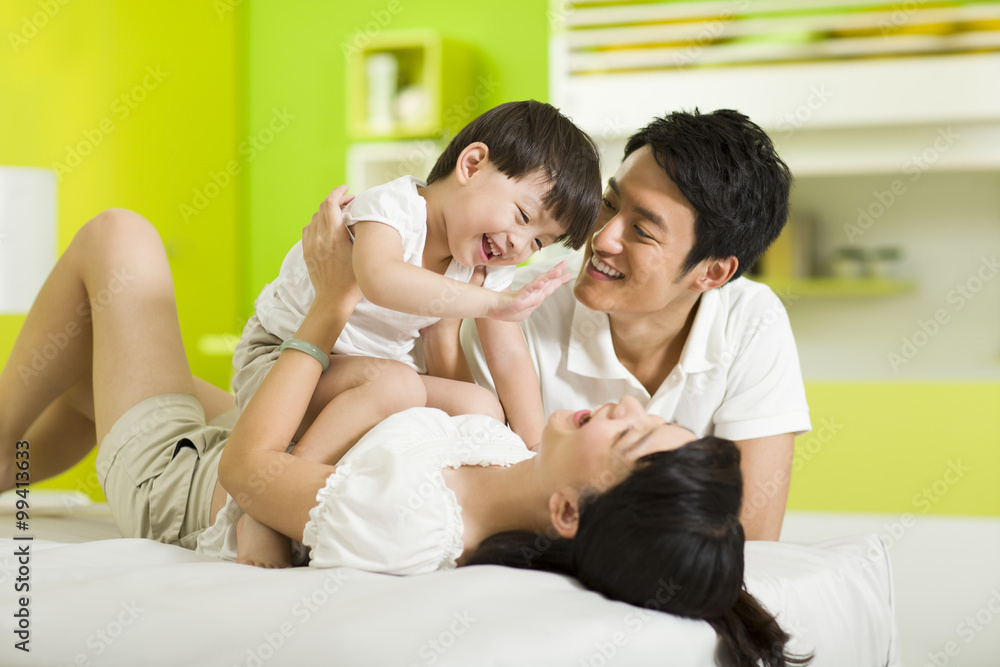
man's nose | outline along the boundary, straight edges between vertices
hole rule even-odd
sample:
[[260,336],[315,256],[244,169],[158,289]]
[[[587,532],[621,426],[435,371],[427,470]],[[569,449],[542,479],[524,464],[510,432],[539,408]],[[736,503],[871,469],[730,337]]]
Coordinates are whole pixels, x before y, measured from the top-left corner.
[[611,219],[595,232],[592,237],[591,242],[592,247],[595,251],[608,254],[617,254],[621,252],[622,248],[621,240],[620,236],[622,223],[617,216]]

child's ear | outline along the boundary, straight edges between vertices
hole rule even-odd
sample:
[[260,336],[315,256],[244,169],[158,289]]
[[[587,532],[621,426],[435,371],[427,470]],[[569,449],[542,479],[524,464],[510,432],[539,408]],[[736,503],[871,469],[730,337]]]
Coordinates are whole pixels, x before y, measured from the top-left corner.
[[487,145],[481,142],[474,142],[465,147],[457,159],[455,171],[456,177],[459,183],[464,185],[488,160],[489,154],[489,150]]

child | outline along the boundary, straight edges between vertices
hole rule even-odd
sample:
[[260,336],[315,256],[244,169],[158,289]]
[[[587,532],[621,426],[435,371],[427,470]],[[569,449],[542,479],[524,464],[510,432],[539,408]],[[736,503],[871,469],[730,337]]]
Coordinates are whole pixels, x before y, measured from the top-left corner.
[[[509,291],[515,267],[547,244],[561,241],[576,249],[583,244],[599,211],[600,185],[598,152],[590,138],[549,104],[529,101],[503,104],[481,115],[451,140],[425,182],[408,176],[334,203],[346,204],[343,215],[355,241],[352,256],[358,285],[364,295],[329,356],[330,372],[323,374],[303,423],[323,419],[326,406],[334,402],[351,420],[338,419],[338,428],[350,435],[336,452],[299,429],[295,455],[312,460],[333,464],[365,433],[387,416],[412,406],[435,406],[453,415],[479,411],[505,420],[531,449],[539,442],[544,423],[538,379],[517,322],[526,318],[552,290],[568,280],[562,264],[516,292]],[[299,242],[286,256],[277,279],[262,290],[234,356],[236,399],[242,411],[279,354],[282,342],[292,338],[312,303],[314,295]],[[421,331],[442,318],[476,318],[503,412],[487,389],[432,375],[417,343]],[[240,533],[240,561],[262,562],[250,554],[271,540],[265,527],[249,522]],[[477,267],[486,267],[483,288],[469,284]]]

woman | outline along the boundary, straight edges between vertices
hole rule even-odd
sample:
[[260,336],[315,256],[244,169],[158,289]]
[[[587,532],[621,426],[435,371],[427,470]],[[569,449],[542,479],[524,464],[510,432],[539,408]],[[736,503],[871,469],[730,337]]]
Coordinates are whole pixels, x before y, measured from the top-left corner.
[[[630,399],[589,411],[556,413],[548,422],[539,455],[533,458],[519,441],[487,417],[451,420],[438,411],[419,409],[397,414],[372,431],[336,466],[307,461],[286,452],[325,364],[300,349],[282,354],[231,433],[204,422],[231,404],[231,399],[192,378],[184,355],[167,258],[154,227],[135,213],[113,209],[85,224],[58,262],[30,311],[0,380],[0,418],[8,462],[29,460],[32,481],[54,474],[80,458],[98,436],[98,474],[122,533],[192,547],[215,515],[222,522],[226,490],[258,521],[310,547],[314,565],[354,565],[367,557],[383,571],[426,571],[456,564],[497,563],[565,572],[609,597],[641,605],[657,596],[663,579],[677,582],[680,591],[664,603],[663,611],[708,620],[722,637],[722,649],[740,664],[785,665],[796,661],[785,654],[786,634],[743,588],[743,532],[737,520],[741,485],[738,452],[730,442],[710,437],[692,443],[690,432],[645,413]],[[350,271],[349,248],[338,207],[344,188],[333,192],[303,232],[303,243],[317,298],[295,338],[329,350],[360,295]],[[57,359],[23,384],[17,375],[52,331],[73,331]],[[366,500],[344,490],[403,500],[376,517],[386,525],[365,525]],[[399,464],[420,464],[425,478],[408,489],[393,488]],[[23,464],[5,469],[0,485],[7,488],[28,478]],[[336,439],[336,425],[317,422],[308,427]],[[430,533],[392,533],[412,525],[431,526]],[[539,557],[516,545],[527,534]],[[544,543],[542,532],[553,532],[554,540]],[[31,448],[14,448],[19,438]],[[111,299],[96,298],[110,288]],[[78,305],[96,301],[91,311]]]

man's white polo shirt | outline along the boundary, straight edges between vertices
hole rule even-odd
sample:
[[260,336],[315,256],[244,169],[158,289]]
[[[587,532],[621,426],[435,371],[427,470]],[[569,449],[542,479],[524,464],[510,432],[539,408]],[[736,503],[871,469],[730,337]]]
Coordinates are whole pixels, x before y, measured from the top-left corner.
[[[594,408],[630,394],[650,412],[687,427],[699,437],[713,435],[737,441],[789,433],[803,434],[811,428],[796,347],[786,312],[778,297],[766,286],[741,277],[723,287],[704,293],[679,362],[652,396],[615,356],[607,313],[587,309],[573,297],[573,280],[558,289],[521,326],[538,373],[546,418],[555,410]],[[476,382],[495,391],[473,321],[467,321],[462,325],[461,342]],[[569,260],[569,272],[576,276],[582,262],[582,252],[518,268],[512,287],[516,290],[563,258]]]

